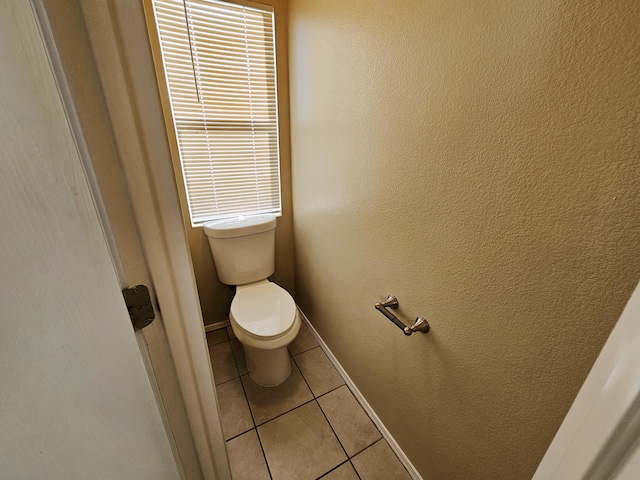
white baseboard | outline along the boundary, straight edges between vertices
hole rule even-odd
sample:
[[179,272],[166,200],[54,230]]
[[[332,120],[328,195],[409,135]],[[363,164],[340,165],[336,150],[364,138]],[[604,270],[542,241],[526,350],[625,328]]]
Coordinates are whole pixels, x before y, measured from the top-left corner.
[[414,480],[423,480],[423,478],[410,461],[372,408],[333,354],[312,325],[302,310],[298,308],[302,318],[326,355],[336,369],[340,374],[351,391],[374,423],[381,433],[400,461]]
[[205,325],[205,333],[209,333],[209,332],[223,328],[225,328],[230,325],[230,321],[226,319],[226,321],[219,322],[211,324]]

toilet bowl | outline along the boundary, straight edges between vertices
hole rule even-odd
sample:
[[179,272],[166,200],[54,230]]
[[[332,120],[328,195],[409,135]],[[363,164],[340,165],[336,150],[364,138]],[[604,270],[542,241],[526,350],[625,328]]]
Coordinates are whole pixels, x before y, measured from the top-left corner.
[[219,279],[226,284],[236,286],[236,292],[231,305],[229,319],[233,331],[243,347],[250,376],[257,384],[270,387],[279,385],[287,379],[292,368],[287,348],[299,331],[301,322],[297,307],[291,295],[283,288],[267,279],[275,270],[275,232],[276,222],[274,214],[254,216],[246,216],[204,223],[204,230],[208,238]]
[[233,332],[243,346],[250,376],[258,384],[264,386],[277,386],[288,378],[291,368],[287,347],[299,332],[301,321],[295,302],[288,292],[274,283],[264,280],[253,284],[238,286],[230,310],[230,321]]

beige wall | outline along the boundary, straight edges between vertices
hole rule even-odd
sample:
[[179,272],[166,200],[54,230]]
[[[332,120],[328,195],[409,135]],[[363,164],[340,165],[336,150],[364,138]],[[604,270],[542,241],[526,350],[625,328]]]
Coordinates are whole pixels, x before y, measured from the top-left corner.
[[[291,171],[289,129],[287,15],[285,0],[264,0],[257,2],[274,7],[276,27],[276,52],[277,62],[279,123],[280,135],[282,216],[277,219],[276,240],[276,273],[270,278],[294,295],[295,289],[293,274],[293,235],[291,197]],[[228,310],[234,292],[218,280],[208,241],[202,227],[192,227],[189,217],[185,189],[182,183],[175,135],[171,132],[169,142],[174,153],[173,158],[180,198],[201,305],[205,324],[217,323],[228,319]],[[156,44],[154,53],[159,53],[155,33],[152,37],[152,43]],[[145,7],[151,12],[151,1],[145,1]],[[171,120],[167,120],[168,128],[173,129]],[[161,89],[166,100],[166,94],[163,85]]]
[[[533,473],[640,276],[640,160],[639,7],[633,2],[561,1],[523,2],[409,1],[379,2],[327,0],[292,0],[289,5],[294,224],[297,301],[425,479],[528,479]],[[372,306],[392,292],[400,300],[399,316],[409,324],[418,314],[428,317],[433,332],[406,337]]]

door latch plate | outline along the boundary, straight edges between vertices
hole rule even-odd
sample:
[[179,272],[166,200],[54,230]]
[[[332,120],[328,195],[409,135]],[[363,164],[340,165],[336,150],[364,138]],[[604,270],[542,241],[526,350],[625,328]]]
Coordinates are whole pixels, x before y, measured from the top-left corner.
[[130,315],[134,329],[137,330],[144,328],[152,322],[155,317],[155,315],[150,297],[148,288],[144,285],[138,285],[132,288],[128,288],[123,290],[124,299]]

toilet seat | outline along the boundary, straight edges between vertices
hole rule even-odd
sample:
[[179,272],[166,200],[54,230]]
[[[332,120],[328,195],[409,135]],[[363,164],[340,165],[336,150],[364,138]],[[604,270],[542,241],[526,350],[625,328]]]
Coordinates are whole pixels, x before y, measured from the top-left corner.
[[299,326],[299,322],[296,322],[297,316],[297,310],[294,300],[286,290],[274,283],[265,280],[253,284],[238,286],[231,305],[230,318],[234,331],[237,327],[241,332],[254,339],[263,341],[274,340],[287,335],[295,326]]

